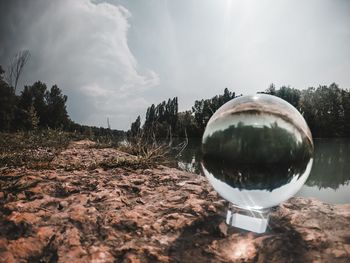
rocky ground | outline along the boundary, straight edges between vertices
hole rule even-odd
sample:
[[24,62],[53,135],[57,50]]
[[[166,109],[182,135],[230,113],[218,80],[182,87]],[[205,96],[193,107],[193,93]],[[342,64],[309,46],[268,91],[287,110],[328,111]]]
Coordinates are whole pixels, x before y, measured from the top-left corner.
[[[128,160],[137,158],[113,149],[95,149],[93,143],[88,141],[72,143],[69,148],[61,152],[51,163],[40,168],[1,168],[0,176],[0,262],[173,262],[350,262],[350,205],[329,205],[313,199],[293,198],[280,206],[272,212],[268,231],[264,234],[256,234],[227,227],[224,221],[225,212],[227,204],[216,194],[203,177],[160,165],[150,168],[128,165]],[[125,165],[105,165],[111,159]]]

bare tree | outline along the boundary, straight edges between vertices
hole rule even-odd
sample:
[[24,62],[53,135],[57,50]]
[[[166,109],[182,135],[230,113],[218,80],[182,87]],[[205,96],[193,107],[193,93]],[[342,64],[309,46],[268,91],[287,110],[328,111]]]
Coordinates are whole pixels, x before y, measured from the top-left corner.
[[16,92],[18,81],[22,72],[23,68],[29,59],[30,57],[30,52],[27,50],[23,50],[19,52],[18,52],[11,61],[6,74],[6,80],[10,86],[14,88],[14,92]]

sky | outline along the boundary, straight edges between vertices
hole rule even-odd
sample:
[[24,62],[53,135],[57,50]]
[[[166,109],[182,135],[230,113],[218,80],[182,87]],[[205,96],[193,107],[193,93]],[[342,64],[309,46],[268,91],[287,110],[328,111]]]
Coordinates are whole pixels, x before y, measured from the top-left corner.
[[18,91],[38,80],[45,82],[50,87],[55,84],[68,96],[67,109],[71,119],[82,124],[106,127],[108,118],[112,129],[128,129],[138,115],[144,116],[147,107],[177,95],[180,110],[189,110],[196,99],[208,98],[223,93],[225,86],[238,94],[248,95],[265,90],[273,82],[276,86],[289,85],[294,88],[303,89],[311,86],[328,85],[335,81],[343,89],[350,89],[350,0],[312,0],[306,1],[284,0],[275,1],[225,0],[149,0],[145,1],[107,0],[29,0],[0,0],[0,63],[5,69],[12,57],[20,50],[29,50],[31,55],[19,82]]

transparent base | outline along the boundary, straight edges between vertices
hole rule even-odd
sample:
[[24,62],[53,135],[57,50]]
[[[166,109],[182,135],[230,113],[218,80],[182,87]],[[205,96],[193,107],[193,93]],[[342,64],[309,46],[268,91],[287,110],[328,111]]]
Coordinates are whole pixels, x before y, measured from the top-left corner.
[[226,223],[231,226],[250,231],[257,233],[263,233],[266,231],[269,219],[270,209],[257,210],[255,209],[244,209],[236,206],[232,204],[230,204],[227,212]]

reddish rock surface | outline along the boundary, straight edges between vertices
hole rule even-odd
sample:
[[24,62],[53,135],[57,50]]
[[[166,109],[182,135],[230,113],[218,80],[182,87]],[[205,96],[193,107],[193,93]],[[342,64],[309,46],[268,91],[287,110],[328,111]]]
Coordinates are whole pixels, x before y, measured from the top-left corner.
[[86,141],[73,144],[54,159],[50,167],[46,169],[36,170],[24,168],[2,169],[0,177],[1,186],[0,193],[0,262],[162,262],[350,262],[350,205],[329,205],[313,199],[293,198],[272,211],[268,231],[263,234],[256,234],[227,227],[223,220],[227,204],[216,194],[203,177],[160,165],[150,169],[133,169],[126,167],[105,170],[95,165],[109,158],[136,158],[113,149],[94,149],[92,142]]

